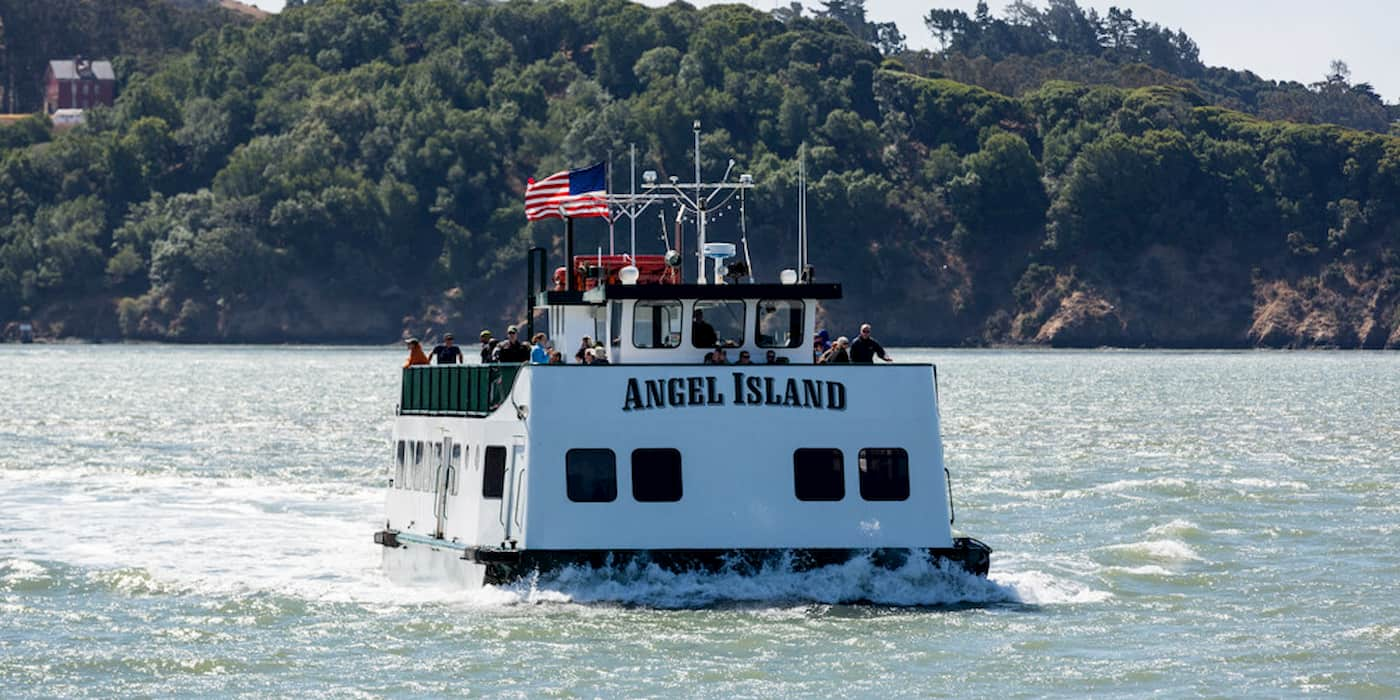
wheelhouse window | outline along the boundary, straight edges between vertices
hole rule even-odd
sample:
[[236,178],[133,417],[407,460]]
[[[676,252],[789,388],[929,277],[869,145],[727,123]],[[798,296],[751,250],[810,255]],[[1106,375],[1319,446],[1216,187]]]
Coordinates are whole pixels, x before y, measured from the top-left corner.
[[757,346],[765,348],[792,348],[801,347],[803,342],[803,317],[805,306],[801,300],[760,300],[757,307],[756,330]]
[[908,453],[902,448],[864,448],[859,453],[859,473],[860,490],[862,498],[869,501],[902,501],[909,497]]
[[453,443],[448,473],[448,477],[449,492],[454,496],[458,494],[459,476],[463,460],[463,448],[461,444]]
[[610,502],[616,499],[617,493],[615,455],[611,449],[571,449],[566,454],[566,482],[568,499],[575,502]]
[[405,488],[407,443],[400,439],[397,443],[393,481],[393,487],[397,489],[401,489]]
[[718,345],[726,347],[738,347],[744,344],[745,312],[745,302],[736,300],[720,300],[718,301],[697,301],[692,312],[692,343],[694,347],[712,349]]
[[632,486],[634,499],[639,502],[676,502],[682,498],[682,484],[681,457],[679,450],[669,448],[645,448],[632,451]]
[[844,472],[844,462],[842,452],[837,449],[815,448],[802,448],[793,453],[795,494],[798,499],[804,501],[841,501],[845,496]]
[[413,471],[410,478],[412,490],[416,490],[420,491],[424,490],[423,483],[423,475],[427,468],[427,444],[424,440],[415,442]]
[[633,345],[638,348],[667,348],[680,346],[681,337],[681,323],[683,308],[680,302],[675,300],[639,301],[634,308]]
[[504,490],[506,458],[506,448],[502,446],[487,446],[484,453],[483,464],[483,475],[482,498],[497,499],[502,498]]

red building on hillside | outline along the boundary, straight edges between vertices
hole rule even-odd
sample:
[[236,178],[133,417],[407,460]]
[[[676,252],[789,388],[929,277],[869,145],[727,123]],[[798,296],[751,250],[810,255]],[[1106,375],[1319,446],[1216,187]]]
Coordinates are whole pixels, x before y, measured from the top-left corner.
[[45,111],[50,114],[59,109],[85,109],[99,105],[111,106],[114,102],[116,83],[111,61],[76,58],[71,60],[51,60],[45,75]]

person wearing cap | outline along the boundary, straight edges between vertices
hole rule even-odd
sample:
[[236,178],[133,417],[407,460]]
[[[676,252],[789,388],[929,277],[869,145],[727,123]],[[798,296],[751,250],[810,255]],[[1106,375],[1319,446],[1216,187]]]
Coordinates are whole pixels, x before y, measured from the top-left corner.
[[595,346],[591,351],[593,359],[591,364],[596,365],[606,365],[610,364],[604,347],[600,346]]
[[832,344],[830,339],[829,332],[825,329],[820,329],[817,333],[813,341],[813,352],[814,360],[819,361],[822,356],[830,349]]
[[531,342],[532,347],[531,356],[531,364],[545,364],[549,363],[549,357],[546,334],[542,332],[538,332],[532,337]]
[[887,355],[881,344],[872,337],[870,323],[860,325],[859,337],[849,346],[850,362],[855,363],[872,364],[875,356],[879,356],[884,362],[892,362],[893,358]]
[[514,324],[507,328],[507,339],[497,345],[495,361],[502,363],[520,363],[529,362],[531,358],[531,350],[527,344],[518,339],[518,329]]
[[832,346],[817,363],[822,364],[849,364],[851,361],[849,350],[849,341],[845,336],[841,336],[834,342]]
[[435,364],[441,365],[448,364],[461,364],[463,360],[461,349],[454,344],[454,335],[450,332],[443,335],[443,343],[434,347],[430,354]]
[[430,361],[423,351],[419,340],[415,337],[411,337],[405,341],[409,349],[409,356],[403,366],[406,368],[418,365],[428,365]]
[[494,362],[497,343],[491,331],[485,329],[480,332],[481,349],[480,354],[482,364],[488,364]]

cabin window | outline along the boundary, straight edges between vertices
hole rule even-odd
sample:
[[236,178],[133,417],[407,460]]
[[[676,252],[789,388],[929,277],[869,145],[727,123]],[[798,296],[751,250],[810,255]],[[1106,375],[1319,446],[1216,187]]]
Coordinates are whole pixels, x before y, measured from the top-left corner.
[[803,448],[795,451],[793,456],[795,493],[797,499],[804,501],[841,501],[844,497],[844,462],[842,452],[837,449],[815,448]]
[[757,307],[756,332],[756,345],[765,348],[794,348],[801,347],[803,342],[803,325],[804,303],[799,300],[759,300]]
[[566,454],[566,482],[568,499],[577,502],[613,502],[617,495],[615,455],[611,449],[571,449]]
[[463,447],[459,444],[453,444],[448,475],[449,489],[450,494],[454,496],[458,494],[459,475],[463,461]]
[[664,301],[638,301],[634,308],[633,345],[638,348],[666,348],[675,347],[680,344],[681,334],[682,305],[679,301],[666,300]]
[[433,457],[430,468],[426,490],[435,492],[439,485],[439,481],[442,477],[442,469],[444,466],[444,446],[442,442],[433,443]]
[[697,301],[692,312],[692,343],[694,347],[712,349],[718,345],[729,347],[738,347],[744,344],[745,312],[745,302],[736,300],[722,301]]
[[505,482],[506,448],[502,446],[487,446],[484,455],[482,498],[499,499],[503,496]]
[[632,451],[632,487],[634,499],[639,502],[675,502],[680,500],[682,496],[681,456],[678,450],[671,448],[645,448]]
[[404,482],[406,474],[406,460],[407,446],[405,441],[399,440],[396,444],[394,471],[392,479],[392,486],[397,489],[404,489]]
[[426,470],[426,463],[427,457],[426,442],[422,441],[416,441],[414,451],[414,464],[412,474],[410,478],[412,490],[423,490],[423,474]]
[[909,498],[909,476],[907,452],[901,448],[865,448],[859,452],[859,472],[860,490],[862,498],[869,501],[901,501]]

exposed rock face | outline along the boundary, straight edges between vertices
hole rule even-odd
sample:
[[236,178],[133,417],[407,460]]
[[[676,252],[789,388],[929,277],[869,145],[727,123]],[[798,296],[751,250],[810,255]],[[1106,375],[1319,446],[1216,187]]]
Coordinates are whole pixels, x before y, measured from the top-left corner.
[[1378,278],[1369,278],[1356,269],[1336,268],[1316,279],[1307,277],[1297,281],[1274,280],[1258,284],[1255,293],[1255,315],[1249,331],[1249,339],[1253,345],[1274,347],[1400,348],[1400,281],[1394,273]]
[[1036,343],[1050,345],[1054,347],[1093,347],[1121,345],[1127,339],[1126,324],[1118,314],[1115,305],[1100,296],[1083,291],[1076,291],[1060,301],[1059,307],[1040,328],[1034,339]]

